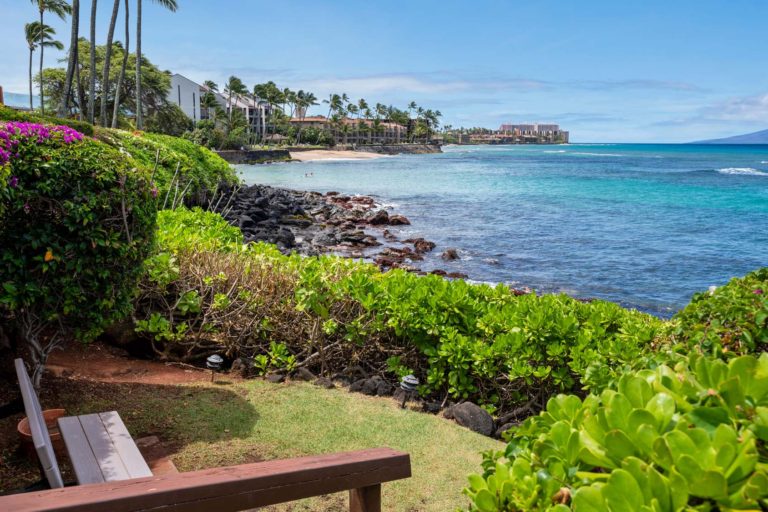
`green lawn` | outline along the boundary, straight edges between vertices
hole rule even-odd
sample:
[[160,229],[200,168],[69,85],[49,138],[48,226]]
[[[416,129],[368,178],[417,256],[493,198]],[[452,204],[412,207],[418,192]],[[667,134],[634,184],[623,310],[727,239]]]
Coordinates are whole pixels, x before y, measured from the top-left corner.
[[[401,410],[394,400],[348,393],[345,389],[326,390],[307,383],[270,384],[260,380],[212,384],[169,385],[117,384],[52,378],[47,383],[43,398],[44,406],[62,405],[70,414],[115,409],[119,411],[134,437],[157,434],[163,443],[172,448],[172,459],[181,472],[211,467],[264,460],[385,446],[408,452],[411,456],[413,478],[383,485],[383,510],[402,511],[450,511],[467,504],[460,490],[466,485],[466,475],[480,469],[480,450],[503,449],[504,444],[471,432],[442,418],[409,410]],[[346,505],[346,493],[276,507],[269,510],[343,510]],[[23,474],[19,466],[16,474]]]

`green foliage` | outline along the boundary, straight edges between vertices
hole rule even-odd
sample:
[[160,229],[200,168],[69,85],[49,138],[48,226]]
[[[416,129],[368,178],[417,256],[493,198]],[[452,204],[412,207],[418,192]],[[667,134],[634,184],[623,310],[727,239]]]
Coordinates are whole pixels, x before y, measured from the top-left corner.
[[296,357],[290,353],[286,345],[282,343],[271,342],[267,353],[258,355],[254,357],[254,365],[259,375],[263,375],[272,370],[278,370],[293,371],[296,367]]
[[239,229],[232,226],[218,214],[204,211],[198,208],[190,210],[183,208],[173,210],[163,210],[158,213],[158,246],[164,251],[158,254],[174,254],[180,251],[226,251],[237,250],[243,243],[243,236]]
[[768,267],[747,274],[742,278],[732,279],[728,284],[713,291],[695,294],[689,305],[677,314],[672,329],[672,339],[684,350],[696,348],[704,352],[727,357],[768,350]]
[[197,126],[190,132],[185,133],[183,137],[201,146],[211,149],[217,149],[222,146],[226,136],[224,132],[216,127],[216,123],[211,120],[204,120],[197,123]]
[[654,370],[643,370],[622,375],[616,386],[582,400],[575,396],[559,395],[549,400],[546,410],[508,433],[507,462],[497,453],[485,453],[485,475],[473,475],[465,492],[472,500],[473,510],[490,511],[532,510],[567,510],[566,503],[575,511],[604,511],[757,510],[768,505],[768,353],[758,358],[750,355],[732,359],[728,362],[695,354],[671,366],[661,365]]
[[132,160],[114,149],[88,138],[67,143],[65,138],[56,134],[46,139],[34,137],[23,139],[16,150],[20,154],[8,164],[16,185],[2,189],[3,212],[0,225],[0,316],[5,316],[31,344],[35,362],[44,362],[47,352],[44,346],[56,343],[60,335],[72,335],[83,342],[93,338],[108,323],[130,312],[136,285],[154,241],[156,206],[148,173],[136,169]]
[[160,106],[157,110],[147,117],[145,126],[146,131],[161,134],[179,137],[185,133],[194,129],[194,123],[183,111],[178,105],[171,103]]
[[[152,280],[146,282],[139,303],[139,317],[148,318],[163,303],[163,317],[187,322],[194,335],[174,349],[178,357],[193,357],[205,347],[217,346],[228,354],[250,357],[265,353],[271,340],[286,344],[293,354],[303,354],[321,370],[340,369],[365,354],[366,363],[383,371],[413,371],[422,379],[424,393],[472,400],[504,410],[522,405],[532,412],[543,407],[549,397],[558,392],[579,392],[583,389],[601,389],[627,371],[644,365],[649,345],[664,326],[658,319],[605,302],[583,303],[565,296],[517,296],[506,286],[491,287],[396,271],[381,274],[375,266],[332,256],[309,258],[282,255],[271,246],[260,244],[243,245],[240,233],[215,214],[181,209],[160,214],[160,255],[149,260]],[[202,313],[191,319],[175,310],[180,296],[194,289],[203,300]],[[383,343],[391,353],[374,350]],[[170,358],[165,345],[157,350]],[[393,356],[398,356],[397,364],[386,363]]]
[[71,119],[54,117],[55,116],[43,116],[37,113],[25,112],[20,111],[4,106],[0,103],[0,121],[15,121],[68,126],[85,135],[94,136],[94,130],[93,126],[87,123]]
[[[166,97],[170,88],[170,73],[161,70],[153,64],[146,54],[142,53],[141,74],[142,106],[146,115],[151,115],[167,103]],[[128,125],[128,117],[135,118],[136,72],[136,53],[129,53],[125,75],[118,95],[120,103],[118,112],[119,126]],[[88,95],[90,80],[90,66],[86,63],[90,61],[91,45],[85,38],[80,38],[78,44],[78,56],[81,67],[79,75],[80,87],[84,94],[82,101],[74,94],[73,103],[77,109],[82,110],[84,117],[88,119]],[[43,72],[45,80],[45,94],[47,107],[54,108],[59,105],[63,96],[65,87],[66,69],[61,68],[46,68]],[[108,116],[111,122],[115,98],[115,87],[121,70],[124,53],[124,49],[121,43],[117,41],[113,43],[109,72],[110,90],[107,98]],[[106,54],[106,45],[96,45],[96,77],[95,102],[97,118],[100,107],[102,93],[105,89],[103,81],[103,71]],[[73,85],[73,91],[79,90],[76,81]],[[40,82],[38,74],[36,81]]]
[[213,192],[222,184],[233,185],[239,181],[233,169],[227,162],[211,151],[185,139],[153,133],[132,132],[99,128],[97,132],[97,138],[110,145],[128,154],[144,168],[154,171],[154,180],[159,190],[160,205],[164,204],[166,195],[170,195],[167,203],[169,207],[175,194],[189,199],[200,201],[202,197]]

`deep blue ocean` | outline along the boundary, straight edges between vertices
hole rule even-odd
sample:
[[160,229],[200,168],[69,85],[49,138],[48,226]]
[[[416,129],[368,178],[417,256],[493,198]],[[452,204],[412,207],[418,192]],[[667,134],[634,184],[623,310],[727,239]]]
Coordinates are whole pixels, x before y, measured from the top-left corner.
[[[667,317],[688,303],[692,294],[768,264],[768,146],[655,145],[633,144],[573,144],[554,146],[453,146],[436,155],[405,155],[374,160],[295,163],[240,167],[245,181],[299,189],[373,195],[383,204],[409,217],[412,224],[399,232],[401,237],[422,236],[437,243],[437,248],[420,267],[426,270],[437,268],[467,273],[472,280],[531,287],[540,292],[564,292],[577,297],[605,299]],[[438,255],[448,247],[459,248],[460,261],[443,262]]]

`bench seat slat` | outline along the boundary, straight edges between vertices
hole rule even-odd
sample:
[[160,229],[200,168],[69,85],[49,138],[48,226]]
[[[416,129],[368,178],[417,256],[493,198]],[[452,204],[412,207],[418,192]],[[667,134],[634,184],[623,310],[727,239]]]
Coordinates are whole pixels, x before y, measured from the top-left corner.
[[104,479],[98,462],[88,442],[87,438],[78,417],[63,417],[58,420],[59,428],[75,473],[78,484],[103,483]]
[[141,454],[136,444],[129,433],[118,413],[113,411],[98,414],[113,443],[128,473],[128,478],[139,478],[153,476],[152,472]]
[[105,481],[110,481],[125,480],[130,478],[129,474],[100,417],[98,414],[88,414],[77,417],[82,426],[89,444],[98,462]]

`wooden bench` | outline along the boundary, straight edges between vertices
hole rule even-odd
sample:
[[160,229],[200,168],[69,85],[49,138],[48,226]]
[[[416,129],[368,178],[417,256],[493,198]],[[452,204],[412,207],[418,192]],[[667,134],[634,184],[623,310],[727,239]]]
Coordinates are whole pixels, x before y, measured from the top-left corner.
[[[25,406],[32,426],[32,415],[39,419],[33,429],[35,446],[46,474],[59,483],[49,490],[0,496],[0,511],[29,512],[102,512],[129,512],[159,510],[166,512],[233,512],[348,490],[350,512],[381,512],[381,483],[411,477],[410,456],[406,453],[383,448],[209,469],[192,472],[137,478],[107,480],[118,473],[115,469],[101,470],[103,482],[62,488],[61,477],[42,416],[38,401],[22,363],[17,359],[17,373],[20,369],[26,377],[20,379]],[[106,468],[120,467],[114,456],[102,456],[108,434],[96,435],[95,448],[87,439],[90,431],[98,431],[97,416],[105,431],[120,431],[121,435],[109,438],[113,444],[126,445],[128,441],[136,447],[115,412],[61,419],[59,424],[68,434],[72,448],[67,445],[68,452],[90,449],[94,460],[108,460]],[[127,460],[136,461],[134,455],[126,455]],[[82,475],[96,478],[94,471]],[[125,458],[120,454],[121,465],[126,466]],[[91,460],[83,465],[93,467]],[[83,458],[77,451],[74,457]]]
[[[118,481],[152,476],[152,473],[120,417],[115,411],[101,413],[59,418],[58,427],[78,483],[79,485]],[[43,472],[51,488],[60,488],[64,486],[48,430],[43,418],[41,406],[23,362],[21,359],[15,359],[15,365],[25,409],[29,423],[35,449],[41,464]]]

